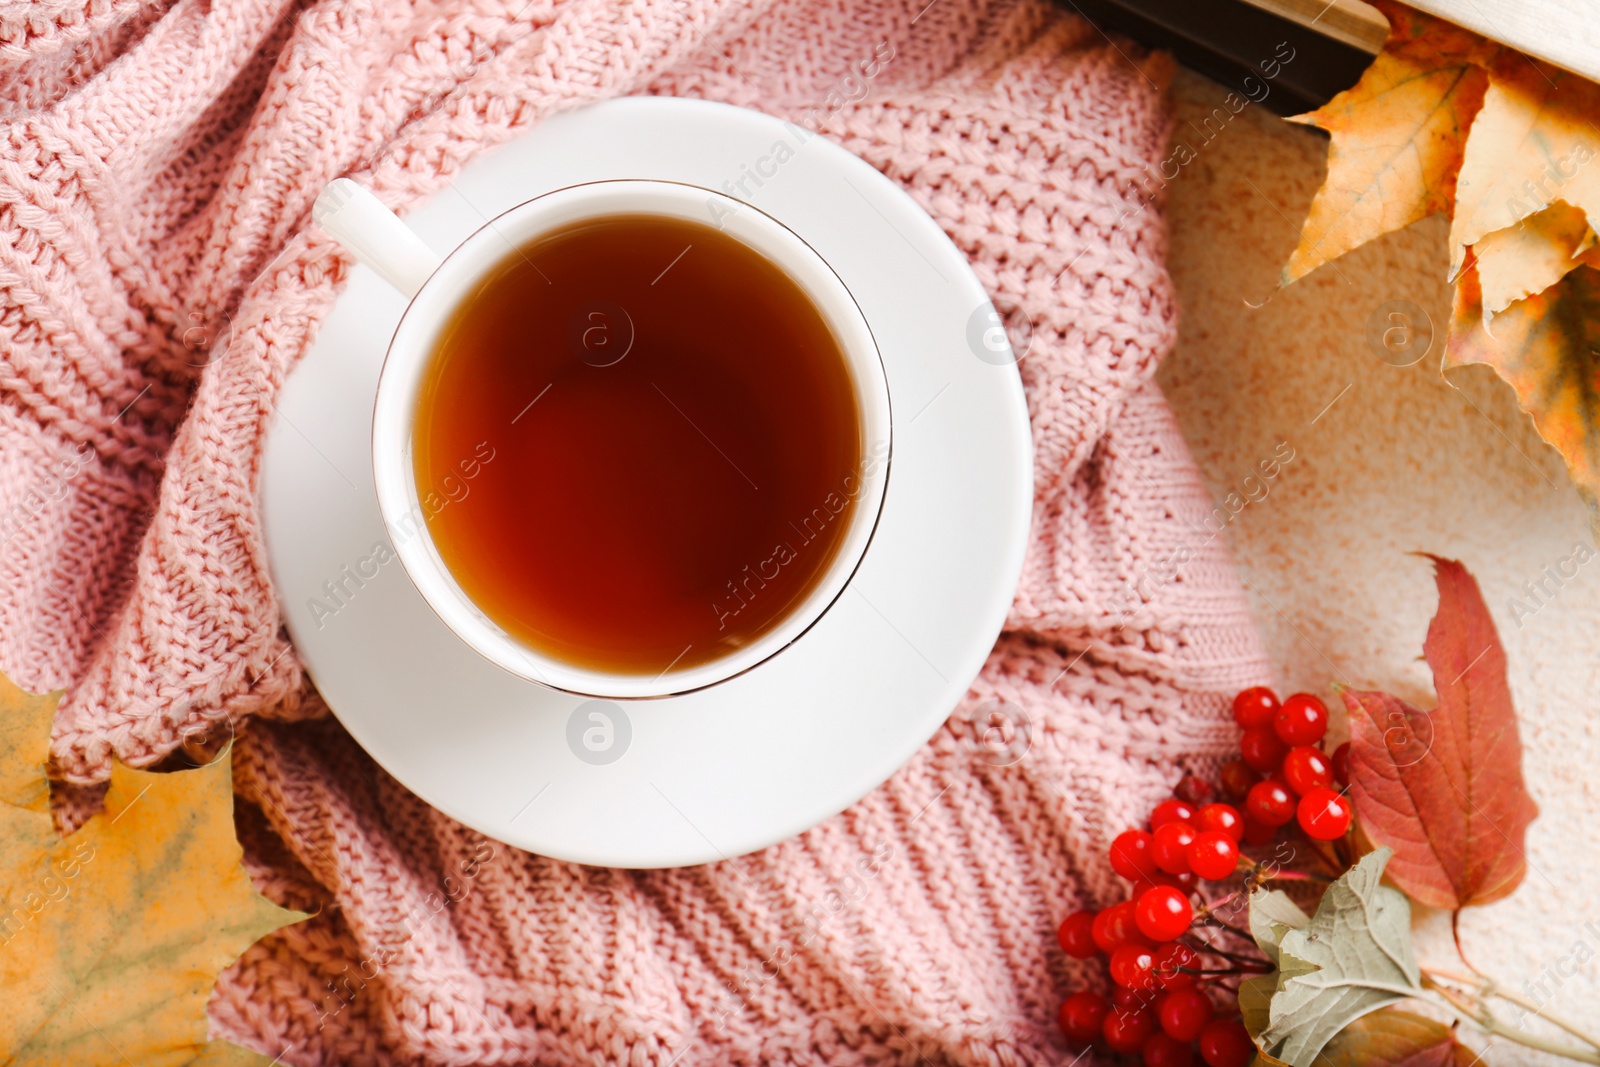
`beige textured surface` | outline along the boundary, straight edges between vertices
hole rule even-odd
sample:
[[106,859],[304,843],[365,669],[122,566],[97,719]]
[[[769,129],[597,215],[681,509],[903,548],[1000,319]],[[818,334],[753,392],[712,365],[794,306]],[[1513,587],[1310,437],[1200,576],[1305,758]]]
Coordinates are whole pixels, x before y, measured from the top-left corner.
[[[1255,497],[1229,523],[1227,533],[1284,690],[1309,689],[1333,703],[1329,682],[1383,687],[1432,707],[1430,676],[1417,657],[1436,602],[1428,564],[1406,553],[1423,549],[1462,559],[1477,576],[1505,641],[1525,748],[1524,770],[1542,813],[1529,833],[1529,877],[1512,898],[1463,916],[1463,941],[1475,965],[1515,988],[1542,980],[1551,1009],[1600,1028],[1600,641],[1600,558],[1590,559],[1545,607],[1516,621],[1510,601],[1531,581],[1593,540],[1557,455],[1541,443],[1507,387],[1482,366],[1451,372],[1448,383],[1437,370],[1449,308],[1444,219],[1434,218],[1362,248],[1274,296],[1274,285],[1324,171],[1325,140],[1255,107],[1246,108],[1207,144],[1198,119],[1222,104],[1227,90],[1186,72],[1178,79],[1178,133],[1196,153],[1170,186],[1171,264],[1184,309],[1179,343],[1160,378],[1218,503],[1287,440],[1297,455],[1274,480],[1250,485]],[[1432,351],[1413,367],[1392,367],[1366,342],[1367,322],[1376,308],[1390,300],[1413,300],[1437,328]],[[1441,967],[1454,962],[1446,916],[1428,912],[1416,922],[1422,959]],[[1486,1057],[1493,1066],[1560,1062],[1497,1039]]]

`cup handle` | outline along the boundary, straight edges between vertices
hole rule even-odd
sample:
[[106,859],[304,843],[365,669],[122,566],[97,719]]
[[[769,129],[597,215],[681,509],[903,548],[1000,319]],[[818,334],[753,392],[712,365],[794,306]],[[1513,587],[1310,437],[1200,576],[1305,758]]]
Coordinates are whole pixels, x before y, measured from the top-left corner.
[[313,220],[320,224],[347,250],[409,299],[415,296],[443,260],[408,226],[368,190],[351,179],[341,177],[329,182],[318,196],[313,208]]

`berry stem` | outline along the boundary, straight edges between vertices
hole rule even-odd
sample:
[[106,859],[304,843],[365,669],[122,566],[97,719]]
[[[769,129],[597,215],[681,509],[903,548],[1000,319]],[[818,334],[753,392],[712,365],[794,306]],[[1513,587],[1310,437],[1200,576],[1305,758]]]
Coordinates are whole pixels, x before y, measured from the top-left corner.
[[1240,862],[1249,873],[1247,880],[1259,885],[1275,881],[1313,881],[1331,885],[1333,879],[1317,873],[1289,870],[1253,860],[1241,854]]
[[1308,849],[1325,868],[1337,875],[1343,875],[1353,864],[1346,857],[1342,847],[1343,839],[1337,838],[1330,841],[1317,841],[1308,837],[1305,842]]
[[1196,910],[1196,919],[1207,925],[1218,927],[1235,935],[1253,942],[1254,938],[1250,932],[1233,925],[1218,917],[1210,907],[1203,903]]
[[1204,910],[1215,912],[1225,910],[1232,910],[1234,904],[1240,897],[1246,895],[1245,891],[1241,889],[1228,894],[1213,901],[1203,901]]
[[1333,879],[1323,875],[1311,872],[1292,871],[1279,869],[1269,874],[1262,879],[1262,883],[1277,881],[1299,881],[1316,882],[1324,884],[1331,884]]
[[[1485,976],[1470,977],[1433,969],[1423,969],[1424,984],[1455,1004],[1453,997],[1461,997],[1460,993],[1442,984],[1448,982],[1467,987],[1476,998],[1493,997],[1504,1000],[1561,1029],[1592,1047],[1596,1053],[1583,1052],[1581,1057],[1564,1052],[1555,1053],[1577,1059],[1587,1056],[1600,1057],[1600,1039],[1568,1020],[1553,1014],[1514,990],[1502,987],[1492,979]],[[1469,1015],[1470,1019],[1490,1032],[1516,1040],[1520,1038],[1484,1024],[1486,1019],[1500,1025],[1480,1002],[1474,1007],[1470,1001],[1463,998],[1469,1012],[1474,1010],[1482,1015]],[[1586,1061],[1600,1063],[1600,1058],[1591,1058]]]
[[1348,831],[1344,836],[1331,842],[1332,849],[1340,867],[1347,870],[1355,864],[1355,850],[1351,838],[1352,831]]
[[1198,976],[1229,976],[1263,974],[1272,973],[1275,969],[1271,965],[1251,967],[1241,966],[1236,967],[1212,969],[1183,967],[1178,969],[1181,973]]
[[1266,962],[1260,958],[1243,955],[1219,948],[1191,932],[1190,936],[1194,943],[1188,946],[1206,954],[1215,955],[1243,965],[1258,966]]

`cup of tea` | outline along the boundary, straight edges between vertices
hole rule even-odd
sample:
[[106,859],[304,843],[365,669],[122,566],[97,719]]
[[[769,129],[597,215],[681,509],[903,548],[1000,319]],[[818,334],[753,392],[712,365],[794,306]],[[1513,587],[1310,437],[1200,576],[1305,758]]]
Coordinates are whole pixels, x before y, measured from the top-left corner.
[[411,299],[387,349],[374,407],[372,450],[378,503],[394,552],[425,601],[452,632],[487,659],[520,677],[575,694],[616,699],[678,695],[728,680],[773,657],[814,625],[845,590],[872,538],[886,492],[891,452],[891,413],[885,373],[869,326],[844,283],[806,241],[760,210],[703,187],[657,179],[600,181],[566,187],[528,200],[489,221],[441,258],[365,189],[339,178],[318,199],[314,217],[356,256]]

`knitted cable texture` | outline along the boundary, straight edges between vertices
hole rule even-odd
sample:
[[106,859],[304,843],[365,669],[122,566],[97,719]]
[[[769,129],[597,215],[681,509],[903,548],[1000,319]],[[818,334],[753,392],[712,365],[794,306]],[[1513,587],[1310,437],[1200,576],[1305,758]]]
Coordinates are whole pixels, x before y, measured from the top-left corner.
[[[1064,989],[1093,980],[1053,944],[1062,916],[1120,891],[1103,858],[1108,835],[1141,819],[1186,766],[1216,760],[1231,738],[1226,695],[1265,678],[1264,659],[1192,462],[1151,376],[1175,329],[1153,168],[1164,146],[1167,65],[1040,0],[326,0],[49,0],[0,12],[0,669],[36,690],[65,686],[52,753],[67,781],[103,781],[112,756],[146,766],[173,752],[187,729],[238,724],[233,755],[247,865],[271,897],[318,914],[255,945],[220,982],[211,1006],[214,1030],[289,1064],[1049,1064],[1073,1058],[1052,1019]],[[1023,371],[1037,455],[1032,543],[1004,636],[953,718],[885,785],[815,829],[756,854],[698,868],[633,873],[561,864],[493,842],[437,813],[381,772],[326,713],[286,640],[266,570],[254,489],[276,394],[334,299],[350,260],[309,218],[312,199],[327,179],[350,173],[401,212],[444,187],[471,157],[560,111],[630,92],[695,96],[762,110],[819,129],[899,182],[967,254],[985,287],[1033,323]],[[972,737],[995,699],[1027,715],[1027,753],[999,760]]]

